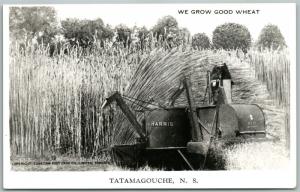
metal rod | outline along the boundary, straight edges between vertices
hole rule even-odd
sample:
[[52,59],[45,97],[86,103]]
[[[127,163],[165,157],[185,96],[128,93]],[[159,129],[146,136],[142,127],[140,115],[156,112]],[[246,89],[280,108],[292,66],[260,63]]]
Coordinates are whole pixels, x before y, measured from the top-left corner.
[[177,149],[175,150],[183,149],[187,149],[187,147],[147,147],[146,150],[174,150]]
[[242,131],[238,133],[243,134],[248,134],[251,133],[249,134],[254,133],[266,133],[266,131]]
[[135,131],[138,133],[141,138],[145,138],[145,134],[142,127],[138,121],[137,120],[135,116],[130,109],[121,96],[119,92],[117,92],[110,97],[105,100],[107,101],[105,106],[102,107],[104,107],[110,104],[111,102],[116,101],[117,104],[120,108],[124,114],[130,122]]
[[208,95],[208,104],[211,104],[212,103],[211,96],[211,75],[210,71],[207,71],[207,81]]
[[181,95],[184,90],[184,87],[180,86],[182,85],[180,82],[179,88],[174,92],[169,100],[169,104],[170,106],[174,106],[174,104],[177,98]]
[[159,107],[159,108],[166,109],[166,107],[162,106],[159,104],[155,104],[152,102],[146,101],[132,97],[125,95],[120,95],[124,98],[131,99],[137,101],[151,105]]
[[209,144],[209,145],[205,154],[204,160],[201,168],[203,170],[205,167],[207,160],[208,154],[210,150],[212,142],[212,141],[214,138],[215,137],[210,137]]
[[186,158],[182,152],[178,149],[177,151],[184,160],[191,170],[195,170],[194,169],[187,159]]
[[196,107],[194,101],[193,94],[192,96],[191,84],[190,80],[186,77],[187,78],[183,79],[183,84],[186,91],[186,94],[189,106],[189,115],[190,123],[192,127],[192,136],[194,141],[199,141],[203,140],[203,136],[202,131],[200,128],[199,124],[197,121],[198,115],[197,117]]
[[197,118],[199,124],[203,127],[201,128],[205,128],[204,129],[207,133],[211,135],[211,134],[203,123],[198,116],[198,120]]
[[[215,136],[211,135],[209,142],[209,145],[205,154],[205,156],[201,169],[202,167],[202,171],[204,169],[207,159],[208,154],[211,147],[212,141],[214,140],[217,133],[217,131],[213,134],[215,134]],[[215,114],[214,112],[213,122],[211,128],[212,132],[213,130],[214,124],[216,121],[216,128],[217,126],[217,118],[216,120],[218,112],[218,108],[217,107]]]

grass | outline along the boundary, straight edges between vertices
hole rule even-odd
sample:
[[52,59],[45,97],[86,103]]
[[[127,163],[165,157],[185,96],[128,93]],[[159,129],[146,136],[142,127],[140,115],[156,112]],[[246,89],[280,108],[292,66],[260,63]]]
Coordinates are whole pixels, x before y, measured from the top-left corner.
[[285,107],[289,107],[289,98],[290,90],[289,92],[290,86],[289,88],[290,82],[289,78],[290,76],[290,65],[289,54],[288,50],[284,49],[285,50],[277,51],[266,50],[262,51],[250,51],[249,63],[254,69],[256,77],[267,85],[267,88],[274,99],[278,105]]
[[[34,50],[29,47],[26,48],[25,53],[19,52],[18,43],[10,43],[10,117],[11,159],[16,160],[24,158],[43,160],[50,160],[54,157],[58,160],[88,158],[98,157],[104,147],[114,144],[134,142],[135,134],[129,127],[129,123],[123,115],[114,106],[104,111],[100,110],[104,100],[113,91],[117,91],[145,101],[153,100],[162,105],[166,105],[166,101],[177,87],[182,76],[190,76],[193,84],[192,90],[197,99],[196,104],[201,104],[205,90],[205,74],[207,70],[211,70],[214,65],[226,62],[233,76],[233,80],[236,84],[233,89],[233,101],[237,103],[256,103],[262,107],[266,116],[267,132],[283,140],[286,140],[286,109],[281,107],[289,105],[288,80],[289,65],[288,58],[285,52],[280,53],[251,51],[248,58],[242,58],[233,51],[193,50],[186,46],[181,46],[171,49],[149,46],[144,50],[136,50],[123,47],[96,49],[87,54],[83,54],[82,50],[77,48],[69,48],[69,55],[60,54],[53,57],[49,57],[46,49],[41,46]],[[286,154],[281,143],[257,144],[244,144],[228,149],[224,155],[228,161],[227,169],[236,169],[270,167],[279,167],[286,162]],[[93,165],[85,167],[81,165],[41,165],[36,167],[30,167],[15,166],[15,170],[110,170],[109,165]],[[185,97],[180,97],[175,105],[186,105]],[[279,163],[271,164],[274,160],[263,157],[277,157]],[[254,164],[258,158],[262,158],[261,165]],[[248,156],[257,153],[258,155],[246,161]],[[137,105],[133,103],[132,108],[138,109]],[[142,119],[142,115],[137,113],[138,117]],[[148,170],[147,166],[141,169]]]
[[122,92],[127,85],[131,76],[131,72],[136,64],[128,62],[121,53],[114,55],[112,51],[101,56],[92,55],[77,57],[79,49],[72,49],[71,55],[58,55],[52,58],[48,57],[47,50],[41,47],[33,52],[28,48],[25,54],[21,54],[18,50],[18,45],[11,44],[10,49],[10,120],[11,142],[12,155],[28,156],[33,157],[46,157],[55,154],[67,154],[79,157],[96,153],[110,142],[112,126],[112,118],[113,108],[104,115],[101,110],[101,104],[108,95],[110,91],[118,90]]
[[103,164],[87,165],[65,164],[62,165],[25,165],[27,166],[21,165],[14,165],[12,168],[12,170],[17,171],[119,171],[123,169],[110,164]]
[[225,150],[224,155],[226,162],[225,166],[226,170],[267,170],[282,169],[286,169],[289,163],[289,155],[284,145],[280,145],[280,144],[269,141],[270,142],[258,142],[246,143],[232,146]]
[[[34,164],[26,165],[12,165],[12,170],[17,171],[132,171],[132,169],[127,168],[118,166],[112,163],[106,163],[96,164],[98,163],[92,164],[93,163],[85,164],[74,164],[76,163],[70,164],[66,163],[62,163],[60,164],[53,164],[33,165]],[[158,169],[150,167],[146,165],[134,170],[135,171],[163,171],[162,169]]]
[[286,143],[287,148],[289,148],[290,138],[290,66],[289,53],[287,49],[274,51],[270,50],[258,51],[250,51],[249,63],[255,72],[256,78],[266,84],[268,92],[269,92],[275,105],[280,107],[284,109],[285,113],[285,117],[281,120],[285,122],[284,128],[284,132]]

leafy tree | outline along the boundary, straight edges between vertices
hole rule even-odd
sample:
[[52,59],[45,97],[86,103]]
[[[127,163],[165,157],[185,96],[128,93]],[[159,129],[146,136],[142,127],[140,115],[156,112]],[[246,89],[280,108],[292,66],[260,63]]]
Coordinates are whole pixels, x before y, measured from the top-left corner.
[[177,41],[181,41],[183,43],[188,43],[190,42],[190,38],[191,36],[190,31],[186,28],[179,28],[178,32]]
[[[105,26],[106,27],[102,29],[104,30],[100,32],[102,33],[101,36],[102,40],[101,42],[108,40],[109,40],[111,41],[114,35],[114,31],[112,27],[108,24]],[[99,36],[98,38],[100,38]]]
[[226,50],[231,49],[241,49],[244,51],[242,52],[247,52],[251,44],[251,36],[249,30],[244,26],[239,24],[233,23],[226,23],[221,25],[216,27],[216,28],[213,32],[213,39],[212,37],[213,46],[218,49],[221,48]]
[[149,37],[150,31],[144,26],[140,28],[136,27],[135,26],[132,30],[132,41],[138,43],[140,47],[140,49],[144,50],[143,49],[145,48],[147,40],[149,40]]
[[175,18],[171,16],[166,16],[162,18],[161,18],[153,28],[152,31],[157,40],[168,40],[172,39],[178,35],[178,29],[179,31],[178,24]]
[[46,44],[50,43],[52,38],[58,33],[58,24],[56,16],[56,10],[52,7],[48,7],[42,6],[44,7],[11,7],[9,14],[9,21],[10,37],[19,40],[24,40],[26,41],[37,37],[37,39],[40,43],[42,42]]
[[110,39],[113,37],[113,33],[112,29],[108,26],[105,26],[102,20],[103,19],[89,20],[82,20],[70,18],[66,19],[61,22],[62,32],[65,38],[69,41],[72,46],[79,46],[85,48],[89,47],[98,40],[101,42],[105,41],[106,39]]
[[266,49],[266,48],[275,50],[276,49],[286,47],[286,43],[284,38],[279,28],[275,25],[269,24],[270,25],[266,25],[262,30],[258,38],[258,40],[256,44],[260,49]]
[[121,24],[115,27],[115,29],[116,41],[118,42],[122,42],[124,46],[125,47],[129,46],[132,41],[131,37],[132,31],[130,28],[125,25]]
[[204,33],[198,33],[194,35],[193,34],[192,41],[192,47],[195,49],[206,49],[210,48],[211,44],[210,43],[209,37]]
[[147,30],[147,29],[144,25],[143,27],[138,29],[138,37],[143,40],[147,38],[147,37],[150,32],[151,31]]

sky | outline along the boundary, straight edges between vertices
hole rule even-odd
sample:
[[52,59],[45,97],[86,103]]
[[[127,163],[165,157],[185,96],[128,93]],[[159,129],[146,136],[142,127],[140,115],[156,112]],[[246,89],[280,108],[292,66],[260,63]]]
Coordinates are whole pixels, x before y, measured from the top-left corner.
[[[206,33],[211,38],[214,29],[219,25],[229,22],[239,23],[245,25],[250,31],[253,41],[257,40],[261,30],[266,24],[274,24],[279,27],[285,39],[288,46],[292,44],[295,39],[295,9],[292,4],[97,4],[99,5],[89,4],[85,5],[81,4],[75,5],[56,5],[57,15],[60,20],[68,18],[91,19],[101,18],[105,24],[109,24],[114,27],[119,24],[124,24],[130,27],[135,25],[140,27],[145,26],[149,29],[157,23],[158,19],[164,16],[169,15],[173,16],[178,21],[179,27],[185,27],[190,31],[192,35],[196,33]],[[252,12],[257,13],[257,9],[259,14],[236,14],[236,10],[256,10]],[[211,10],[211,14],[192,14],[192,10]],[[214,12],[220,10],[231,10],[233,14],[217,14]],[[188,10],[188,14],[179,14],[178,10]]]

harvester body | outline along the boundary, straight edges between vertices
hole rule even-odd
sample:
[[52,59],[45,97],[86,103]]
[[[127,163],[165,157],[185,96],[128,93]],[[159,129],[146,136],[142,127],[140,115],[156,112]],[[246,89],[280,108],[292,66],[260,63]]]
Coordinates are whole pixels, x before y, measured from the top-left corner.
[[[122,99],[121,95],[117,92],[107,100],[108,104],[115,100],[131,123],[133,128],[138,133],[139,138],[137,143],[128,145],[116,145],[112,146],[112,156],[117,163],[128,166],[139,166],[147,163],[151,165],[174,169],[203,169],[207,155],[213,142],[231,143],[236,142],[242,142],[248,139],[264,138],[266,136],[265,127],[265,120],[263,112],[260,107],[254,104],[233,104],[231,98],[231,88],[232,84],[231,79],[212,79],[208,71],[207,79],[208,99],[206,105],[200,106],[196,106],[194,100],[189,79],[183,78],[181,87],[171,96],[170,106],[166,108],[160,108],[148,111],[143,123],[139,123],[136,118]],[[172,107],[174,102],[185,89],[188,105],[185,107]]]

